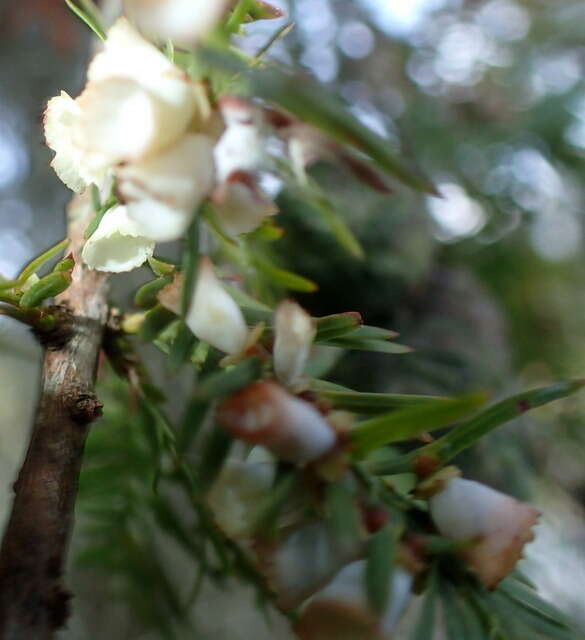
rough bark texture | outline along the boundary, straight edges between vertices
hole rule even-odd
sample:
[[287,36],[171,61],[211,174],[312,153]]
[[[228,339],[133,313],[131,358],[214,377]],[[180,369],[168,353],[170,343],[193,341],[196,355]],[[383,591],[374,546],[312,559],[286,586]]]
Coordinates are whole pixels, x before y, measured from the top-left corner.
[[[93,392],[98,358],[107,316],[105,275],[83,269],[77,259],[71,287],[55,301],[66,309],[64,321],[66,333],[57,341],[46,345],[40,401],[26,457],[14,487],[14,502],[0,551],[0,640],[48,640],[67,620],[69,595],[62,585],[62,577],[72,525],[78,478],[88,426],[100,413],[101,406]],[[74,221],[70,227],[73,254],[77,253],[82,243],[81,230],[84,225]],[[84,202],[78,201],[72,205],[72,213],[81,219],[87,210]]]

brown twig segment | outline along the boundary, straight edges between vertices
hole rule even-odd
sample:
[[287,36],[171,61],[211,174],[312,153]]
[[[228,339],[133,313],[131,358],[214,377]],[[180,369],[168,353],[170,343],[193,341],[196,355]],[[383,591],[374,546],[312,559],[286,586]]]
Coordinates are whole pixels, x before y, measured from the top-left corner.
[[[107,317],[106,282],[104,274],[83,268],[77,256],[82,243],[82,225],[75,223],[69,227],[76,263],[71,286],[56,301],[69,311],[68,340],[46,345],[40,401],[26,457],[14,487],[14,502],[0,551],[0,640],[48,640],[67,620],[69,595],[62,585],[62,577],[72,525],[78,478],[88,426],[100,414],[101,406],[93,392],[98,358]],[[77,214],[87,206],[79,200],[72,205],[72,213]]]

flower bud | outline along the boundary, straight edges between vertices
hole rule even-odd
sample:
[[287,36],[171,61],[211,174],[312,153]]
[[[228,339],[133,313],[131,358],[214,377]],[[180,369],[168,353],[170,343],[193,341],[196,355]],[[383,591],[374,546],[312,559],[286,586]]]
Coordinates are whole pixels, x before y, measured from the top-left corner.
[[359,638],[389,638],[411,600],[413,577],[410,573],[399,567],[395,568],[390,578],[390,593],[389,604],[386,610],[380,614],[372,610],[367,599],[365,584],[366,561],[358,560],[344,567],[329,584],[312,598],[302,611],[295,630],[302,640],[355,640]]
[[230,236],[235,236],[252,231],[259,226],[266,217],[274,215],[278,212],[276,205],[261,189],[252,175],[243,171],[234,171],[227,180],[214,191],[213,198],[215,209],[223,230]]
[[335,574],[347,563],[361,556],[363,552],[364,542],[361,532],[356,531],[352,538],[341,544],[329,525],[321,520],[298,528],[275,547],[271,548],[259,544],[256,548],[260,569],[267,579],[269,585],[276,595],[278,605],[285,611],[293,609],[328,583]]
[[197,337],[225,353],[234,354],[240,353],[244,349],[248,333],[247,326],[240,308],[229,294],[225,291],[215,273],[211,261],[207,258],[203,258],[200,264],[197,282],[189,310],[185,319],[186,324]]
[[312,344],[316,333],[316,329],[313,319],[295,302],[289,300],[281,303],[275,312],[275,339],[273,351],[274,359],[274,367],[276,375],[283,384],[293,387],[301,381],[304,369],[308,360]]
[[446,481],[443,488],[429,498],[430,513],[441,535],[453,540],[460,541],[470,540],[476,544],[462,552],[462,556],[477,573],[482,582],[491,590],[510,573],[520,558],[524,545],[533,539],[532,529],[539,517],[539,512],[531,506],[521,502],[477,482],[456,477]]
[[123,206],[115,206],[105,213],[97,228],[85,244],[82,251],[82,261],[91,268],[102,271],[115,272],[129,271],[141,266],[153,254],[155,243],[144,235],[143,231],[138,224],[129,218],[127,208]]
[[153,39],[160,40],[170,39],[181,47],[190,48],[204,40],[220,21],[225,13],[235,0],[214,0],[210,2],[203,0],[124,0],[124,8],[127,16],[137,25],[139,29]]
[[200,203],[206,196],[213,184],[213,142],[210,137],[198,134],[190,134],[184,136],[180,141],[162,152],[137,162],[121,165],[116,171],[119,195],[127,205],[129,217],[139,223],[146,236],[159,242],[165,242],[179,239],[191,224]]
[[277,384],[270,381],[258,381],[245,388],[223,402],[218,411],[217,422],[235,437],[249,443],[262,445],[280,459],[299,464],[304,464],[314,461],[332,450],[336,443],[336,434],[332,428],[318,411],[310,404],[290,394]]

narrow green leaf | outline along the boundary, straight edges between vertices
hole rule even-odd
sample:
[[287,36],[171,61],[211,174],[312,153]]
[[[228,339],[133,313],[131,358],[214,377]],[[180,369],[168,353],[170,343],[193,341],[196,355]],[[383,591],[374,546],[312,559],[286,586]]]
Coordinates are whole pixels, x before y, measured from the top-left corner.
[[105,214],[115,205],[117,204],[117,199],[111,196],[100,208],[96,210],[96,213],[94,217],[90,222],[84,232],[84,237],[86,240],[90,238],[96,230]]
[[551,624],[570,632],[570,628],[564,614],[557,609],[554,605],[539,597],[535,590],[513,577],[508,577],[498,585],[498,591],[528,610],[535,615],[546,620]]
[[400,336],[397,332],[387,329],[365,325],[361,325],[352,334],[351,338],[370,340],[390,340]]
[[187,531],[180,517],[173,511],[170,500],[162,498],[157,495],[153,495],[149,502],[158,524],[164,531],[175,539],[189,554],[199,556],[201,553],[201,545],[197,543],[197,538],[192,532]]
[[430,573],[424,597],[424,599],[416,625],[409,640],[428,640],[432,638],[435,630],[436,610],[438,587],[437,570],[434,566]]
[[316,319],[316,326],[317,330],[315,338],[315,342],[322,342],[334,339],[354,332],[361,326],[361,317],[359,313],[355,312],[347,312],[321,317]]
[[[363,415],[384,413],[396,409],[434,405],[452,399],[435,396],[408,394],[376,393],[363,393],[355,391],[340,391],[335,389],[337,385],[331,390],[311,384],[312,388],[321,396],[331,402],[335,408],[346,410]],[[314,381],[319,384],[325,381]]]
[[276,284],[292,291],[309,292],[313,292],[317,290],[317,285],[310,280],[299,275],[276,266],[264,259],[253,255],[252,258],[253,263],[260,272],[270,280]]
[[342,546],[347,542],[352,543],[356,538],[356,533],[358,529],[358,514],[356,506],[356,502],[355,491],[344,482],[338,481],[329,484],[326,489],[325,498],[325,502],[328,519],[331,525],[334,540]]
[[177,446],[179,453],[184,453],[190,448],[191,444],[201,430],[209,413],[211,404],[205,401],[201,401],[195,398],[191,398],[181,422],[181,427],[178,436]]
[[151,342],[164,330],[173,322],[177,319],[176,315],[161,305],[157,305],[145,313],[144,320],[138,332],[138,338],[143,342]]
[[260,377],[261,369],[261,364],[259,358],[251,357],[227,369],[214,372],[200,381],[192,397],[196,400],[202,402],[207,402],[235,392]]
[[189,361],[196,341],[194,334],[184,322],[180,321],[176,336],[172,343],[170,348],[168,364],[171,371],[176,372],[185,364]]
[[156,276],[160,277],[172,275],[176,270],[176,265],[158,258],[152,256],[148,259],[148,263],[151,269]]
[[282,10],[268,2],[265,2],[261,0],[255,0],[248,6],[248,10],[247,20],[252,21],[270,19],[276,19],[284,16],[284,14]]
[[442,399],[419,406],[409,407],[373,418],[358,424],[350,434],[354,447],[354,453],[356,457],[364,457],[377,448],[395,442],[413,438],[427,432],[452,424],[484,403],[486,399],[484,394],[471,394],[458,398]]
[[199,222],[197,217],[192,223],[187,232],[183,249],[181,270],[183,279],[181,293],[181,317],[185,317],[189,309],[194,289],[196,279],[199,256],[198,252],[199,246]]
[[71,255],[59,261],[54,267],[52,271],[55,273],[62,272],[71,272],[75,265],[75,261]]
[[16,281],[17,285],[22,285],[27,281],[29,277],[39,270],[46,262],[54,257],[64,250],[69,244],[70,240],[66,238],[48,249],[28,263],[20,273]]
[[172,282],[172,276],[167,275],[148,282],[141,286],[135,293],[134,302],[137,307],[148,309],[158,304],[157,293],[163,288]]
[[524,627],[526,630],[524,637],[534,638],[536,633],[538,637],[544,640],[579,640],[582,636],[565,625],[542,615],[541,612],[527,606],[523,603],[511,598],[499,590],[491,594],[490,600],[497,608],[500,616],[504,621],[513,620],[518,627]]
[[475,638],[468,637],[468,631],[465,626],[460,609],[456,590],[444,580],[441,585],[441,600],[447,640],[479,640]]
[[231,437],[222,429],[214,425],[207,435],[201,447],[201,456],[197,472],[197,480],[204,493],[210,487],[221,470],[227,456],[232,443]]
[[275,486],[267,497],[263,504],[259,508],[258,515],[252,529],[259,536],[266,538],[270,537],[275,531],[277,523],[278,517],[284,508],[290,501],[291,497],[298,485],[298,477],[296,473],[292,472],[285,472],[278,480]]
[[369,603],[374,611],[381,613],[390,605],[391,585],[395,559],[396,534],[395,527],[387,526],[374,533],[368,540],[366,555],[366,591]]
[[58,272],[56,273],[51,273],[43,277],[24,292],[20,300],[20,306],[23,308],[35,308],[48,298],[52,298],[66,290],[71,283],[71,272]]
[[435,457],[439,464],[444,464],[499,426],[519,416],[528,411],[573,394],[582,389],[585,384],[585,380],[580,379],[559,383],[525,392],[504,400],[486,409],[467,421],[463,422],[433,443],[424,446],[410,453],[379,463],[373,462],[368,465],[370,471],[376,474],[385,475],[410,471],[415,460],[421,456]]
[[105,41],[106,36],[105,32],[94,16],[89,15],[88,13],[77,6],[70,0],[65,0],[66,4],[72,12],[90,28],[100,40]]
[[267,326],[272,326],[273,322],[274,311],[268,306],[256,300],[237,287],[224,283],[222,283],[227,292],[232,296],[241,309],[246,320],[250,324],[255,324],[259,322],[265,322]]
[[352,335],[350,335],[324,341],[323,344],[354,350],[358,350],[371,351],[396,355],[410,353],[414,350],[411,347],[386,340],[374,340],[357,338]]
[[355,236],[346,222],[332,204],[324,195],[316,199],[314,199],[309,203],[316,207],[321,214],[321,218],[325,223],[338,243],[347,250],[349,254],[355,258],[360,259],[364,259],[364,251],[359,241]]

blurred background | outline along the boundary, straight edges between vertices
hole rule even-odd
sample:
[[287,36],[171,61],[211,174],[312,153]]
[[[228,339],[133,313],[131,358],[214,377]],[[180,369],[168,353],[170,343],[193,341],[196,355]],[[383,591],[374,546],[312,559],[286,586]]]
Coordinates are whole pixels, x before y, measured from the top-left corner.
[[[495,397],[561,378],[585,375],[585,288],[583,246],[585,182],[585,4],[577,0],[301,0],[274,2],[288,12],[284,19],[253,24],[239,42],[246,51],[257,52],[283,23],[294,22],[296,27],[270,49],[272,59],[307,70],[347,102],[353,113],[404,156],[414,159],[437,184],[443,199],[420,196],[398,186],[390,197],[377,194],[324,166],[313,170],[366,248],[367,260],[350,259],[309,210],[286,189],[279,194],[279,224],[287,230],[277,246],[291,268],[319,283],[321,291],[298,299],[316,315],[348,310],[360,310],[367,323],[396,329],[416,353],[403,356],[346,355],[336,364],[330,379],[363,390],[451,394],[480,388]],[[91,44],[87,29],[57,0],[29,0],[26,4],[0,0],[0,274],[9,278],[36,253],[63,237],[64,207],[70,196],[49,167],[50,153],[43,144],[41,122],[45,101],[63,89],[74,96],[80,91]],[[583,587],[585,580],[585,404],[578,397],[508,424],[459,462],[472,476],[535,503],[545,513],[523,567],[545,595],[585,627]],[[155,608],[161,586],[146,582],[135,595],[125,588],[126,602],[113,602],[119,577],[76,563],[72,557],[75,617],[62,638],[187,638],[191,635],[167,635],[157,620],[138,610]],[[37,391],[40,350],[24,329],[4,321],[0,325],[0,512],[5,518],[13,478],[25,446]],[[246,589],[229,586],[229,595],[209,587],[193,615],[201,638],[288,638],[284,625],[272,615],[266,623]],[[96,439],[129,419],[124,400],[109,386],[104,392],[111,402]],[[126,303],[131,299],[127,277],[116,276],[113,297]],[[181,564],[160,539],[174,578]],[[74,541],[76,552],[88,551],[81,525]],[[108,16],[117,13],[116,3],[106,3]],[[91,435],[87,465],[95,451]],[[82,479],[81,520],[85,517]],[[113,478],[121,486],[128,478]]]

